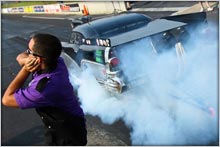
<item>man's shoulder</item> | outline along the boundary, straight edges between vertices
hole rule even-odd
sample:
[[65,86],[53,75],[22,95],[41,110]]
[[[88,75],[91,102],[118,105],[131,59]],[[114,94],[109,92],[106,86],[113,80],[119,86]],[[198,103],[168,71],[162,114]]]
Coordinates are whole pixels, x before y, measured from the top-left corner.
[[58,63],[65,64],[64,61],[65,60],[61,57],[58,58]]
[[47,76],[42,78],[38,81],[36,88],[37,91],[42,92],[46,86],[48,82],[50,79],[50,78],[51,77]]

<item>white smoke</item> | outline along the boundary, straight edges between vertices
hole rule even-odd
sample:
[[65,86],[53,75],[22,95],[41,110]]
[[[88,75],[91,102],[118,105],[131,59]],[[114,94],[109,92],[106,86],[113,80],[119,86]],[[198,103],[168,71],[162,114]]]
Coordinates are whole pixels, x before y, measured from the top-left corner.
[[[85,113],[95,116],[99,116],[104,123],[111,124],[121,118],[131,130],[131,135],[132,145],[209,145],[218,142],[218,69],[218,43],[217,36],[210,39],[208,35],[206,38],[193,38],[189,44],[184,44],[184,48],[187,49],[184,56],[184,61],[180,62],[176,55],[175,49],[172,49],[159,55],[155,55],[147,44],[148,39],[143,39],[123,46],[121,54],[119,58],[122,63],[121,67],[128,79],[131,80],[141,76],[141,81],[146,81],[146,83],[127,91],[121,95],[113,96],[107,92],[104,88],[100,86],[92,75],[89,70],[84,71],[80,78],[80,85],[78,91],[78,95]],[[210,34],[217,33],[211,25]],[[201,33],[201,30],[195,33]]]
[[[82,74],[82,78],[81,85],[78,91],[78,95],[81,101],[83,109],[86,113],[88,113],[92,115],[101,117],[102,121],[106,123],[111,124],[115,121],[123,116],[124,112],[121,107],[121,106],[123,103],[123,102],[114,97],[110,97],[102,87],[98,84],[93,76],[92,76],[88,70]],[[86,89],[86,93],[85,91]]]

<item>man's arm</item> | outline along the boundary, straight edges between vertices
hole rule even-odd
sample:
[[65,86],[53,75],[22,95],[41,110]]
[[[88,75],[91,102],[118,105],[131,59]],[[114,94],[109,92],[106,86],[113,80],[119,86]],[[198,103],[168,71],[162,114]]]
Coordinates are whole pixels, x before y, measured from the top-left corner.
[[22,67],[22,68],[15,78],[10,84],[6,90],[2,100],[3,105],[11,107],[18,107],[18,105],[14,96],[15,91],[23,86],[23,85],[25,81],[28,77],[30,73],[24,69],[26,68],[24,67]]
[[10,84],[6,90],[2,100],[3,105],[11,107],[18,107],[18,105],[14,96],[14,95],[16,91],[17,90],[21,88],[31,72],[35,71],[39,66],[41,64],[38,64],[36,59],[31,59],[25,63],[25,66],[23,66],[15,78]]

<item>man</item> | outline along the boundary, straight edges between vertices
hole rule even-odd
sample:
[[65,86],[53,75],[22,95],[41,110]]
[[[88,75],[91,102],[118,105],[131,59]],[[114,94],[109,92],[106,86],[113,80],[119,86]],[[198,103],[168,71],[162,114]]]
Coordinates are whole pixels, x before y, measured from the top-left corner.
[[[74,91],[72,86],[68,78],[68,72],[63,60],[60,56],[62,49],[61,43],[58,38],[49,34],[35,34],[29,42],[27,51],[22,53],[17,56],[18,63],[22,66],[20,71],[12,82],[11,82],[6,90],[2,100],[2,102],[5,106],[21,108],[21,109],[32,108],[36,108],[37,113],[39,114],[44,124],[46,129],[45,134],[46,139],[45,140],[47,145],[86,145],[87,141],[87,134],[85,120],[83,111],[80,107],[77,97],[74,95]],[[30,74],[33,73],[32,78],[33,78],[28,87],[21,89],[24,83]]]

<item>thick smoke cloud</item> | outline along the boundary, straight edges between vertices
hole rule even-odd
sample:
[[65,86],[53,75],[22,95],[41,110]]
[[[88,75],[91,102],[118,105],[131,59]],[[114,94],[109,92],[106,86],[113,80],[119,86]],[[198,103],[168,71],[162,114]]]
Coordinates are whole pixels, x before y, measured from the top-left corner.
[[[99,116],[104,123],[111,124],[121,118],[131,130],[130,137],[131,135],[132,145],[209,145],[218,142],[218,53],[217,34],[215,38],[207,36],[204,38],[192,37],[188,44],[184,44],[185,52],[183,58],[177,58],[175,48],[169,50],[159,55],[154,54],[151,49],[149,39],[143,39],[120,47],[123,51],[118,55],[121,62],[121,68],[129,80],[133,81],[134,87],[120,95],[112,95],[99,85],[91,74],[89,69],[84,71],[78,80],[79,82],[78,94],[83,108],[86,113],[95,116]],[[209,26],[209,30],[210,34],[217,33],[215,26]],[[201,29],[193,34],[205,33]],[[137,80],[140,76],[142,80]]]

